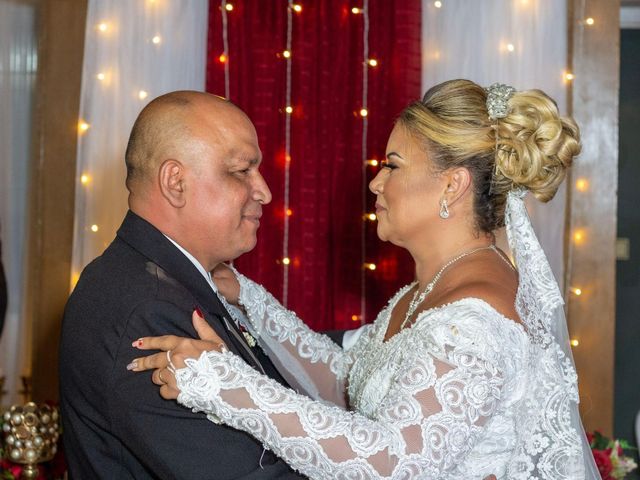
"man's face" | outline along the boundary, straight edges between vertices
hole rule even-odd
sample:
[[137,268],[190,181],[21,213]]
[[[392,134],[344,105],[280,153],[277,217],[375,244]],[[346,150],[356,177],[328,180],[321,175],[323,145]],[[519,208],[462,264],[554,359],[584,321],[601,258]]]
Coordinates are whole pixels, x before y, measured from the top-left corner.
[[206,269],[213,269],[218,262],[231,260],[254,248],[257,240],[256,235],[262,213],[262,205],[271,202],[271,193],[258,169],[262,160],[255,129],[246,116],[239,111],[234,109],[213,127],[209,127],[206,122],[195,126],[194,134],[191,139],[193,150],[186,177],[186,194],[187,202],[184,212],[186,222],[182,222],[189,230],[189,239],[195,254]]

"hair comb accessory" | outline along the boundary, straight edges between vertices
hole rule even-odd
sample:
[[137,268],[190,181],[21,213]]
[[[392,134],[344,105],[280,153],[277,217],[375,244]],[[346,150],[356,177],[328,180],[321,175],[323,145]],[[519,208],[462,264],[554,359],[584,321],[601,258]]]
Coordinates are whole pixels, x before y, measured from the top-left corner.
[[508,101],[515,92],[516,90],[512,87],[504,84],[494,83],[490,87],[486,88],[487,94],[486,106],[491,120],[495,120],[506,117],[508,114]]

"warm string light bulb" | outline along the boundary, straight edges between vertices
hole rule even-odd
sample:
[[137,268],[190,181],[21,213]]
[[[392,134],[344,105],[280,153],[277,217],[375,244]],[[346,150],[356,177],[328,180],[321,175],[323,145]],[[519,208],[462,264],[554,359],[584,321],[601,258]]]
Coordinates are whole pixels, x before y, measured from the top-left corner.
[[351,10],[353,14],[359,14],[363,13],[363,11],[362,9],[357,7],[353,7]]
[[225,3],[225,9],[229,12],[233,11],[234,7],[231,3]]
[[570,289],[571,293],[572,293],[577,296],[581,296],[583,292],[582,293],[582,289],[575,287],[571,287]]
[[106,77],[105,73],[100,72],[100,73],[97,74],[96,77],[99,81],[104,81]]
[[78,123],[78,129],[80,133],[83,133],[87,131],[90,127],[90,125],[86,122],[82,120],[81,119]]
[[220,63],[226,63],[228,59],[226,54],[224,53],[223,53],[219,55],[218,59]]
[[149,93],[144,90],[140,90],[138,93],[138,96],[140,100],[143,100],[147,98],[148,94]]
[[592,17],[588,17],[587,19],[586,17],[585,23],[590,26],[594,25],[595,21]]
[[161,36],[159,35],[155,35],[152,39],[152,43],[157,45],[161,43]]
[[290,216],[289,217],[293,215],[293,212],[291,208],[287,208],[285,212],[286,216]]
[[285,257],[282,259],[282,263],[285,265],[289,265],[291,262],[290,258],[289,257]]
[[368,65],[372,67],[376,67],[378,65],[378,61],[377,60],[372,58],[368,60]]
[[434,2],[434,6],[437,8],[441,8],[442,6],[442,2],[438,0]]
[[575,231],[573,235],[573,239],[575,244],[579,245],[583,243],[586,237],[586,233],[583,229],[579,229]]
[[91,181],[91,177],[87,174],[82,174],[80,178],[80,181],[83,185],[87,185]]
[[576,347],[579,346],[579,343],[578,339],[571,339],[570,343],[572,347]]
[[379,163],[377,159],[370,159],[366,161],[367,165],[375,167],[379,165]]
[[295,12],[300,13],[302,10],[302,6],[299,4],[293,4],[293,6],[292,7]]
[[580,192],[585,192],[587,191],[589,187],[589,183],[587,179],[583,178],[579,178],[576,182],[576,189]]
[[360,116],[363,117],[367,117],[368,114],[368,110],[364,108],[362,108],[359,112]]
[[564,79],[567,81],[571,81],[575,78],[574,74],[570,73],[571,72],[566,72],[564,75]]
[[364,267],[369,270],[373,271],[376,270],[376,265],[373,263],[365,263]]
[[365,218],[371,221],[375,221],[377,218],[376,214],[374,213],[369,213],[365,215]]
[[512,44],[510,43],[506,45],[506,47],[507,51],[512,52],[515,50],[515,46]]
[[354,315],[351,316],[351,320],[354,321],[358,321],[360,317],[359,316],[354,314]]
[[285,108],[285,112],[288,114],[292,114],[293,112],[293,107],[291,106],[286,106]]
[[97,27],[99,31],[104,33],[105,32],[109,29],[109,24],[105,22],[102,22],[98,24]]
[[90,226],[90,228],[93,233],[98,232],[99,228],[98,225],[94,224]]
[[285,50],[282,52],[282,56],[287,59],[291,58],[291,52],[289,50]]

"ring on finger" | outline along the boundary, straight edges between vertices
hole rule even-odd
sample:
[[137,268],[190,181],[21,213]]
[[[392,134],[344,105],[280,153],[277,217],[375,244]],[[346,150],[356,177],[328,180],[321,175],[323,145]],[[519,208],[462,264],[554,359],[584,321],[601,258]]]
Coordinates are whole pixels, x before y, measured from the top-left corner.
[[167,368],[171,373],[175,374],[176,370],[176,368],[172,361],[171,356],[171,350],[167,350],[166,355],[168,363],[168,367]]

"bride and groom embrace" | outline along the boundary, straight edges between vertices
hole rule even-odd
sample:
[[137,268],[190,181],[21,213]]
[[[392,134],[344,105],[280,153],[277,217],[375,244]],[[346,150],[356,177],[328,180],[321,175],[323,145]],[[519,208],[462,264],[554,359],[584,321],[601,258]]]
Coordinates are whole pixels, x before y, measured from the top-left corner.
[[[72,478],[194,478],[431,479],[536,478],[596,478],[577,413],[577,387],[569,350],[558,333],[566,329],[558,290],[527,217],[521,193],[526,189],[543,201],[551,199],[579,148],[579,133],[574,121],[560,117],[553,101],[537,90],[519,92],[500,84],[486,90],[466,79],[439,84],[402,112],[390,136],[382,168],[370,185],[377,198],[378,237],[408,249],[416,262],[416,281],[400,290],[348,351],[310,329],[259,285],[220,264],[254,248],[262,210],[272,196],[258,169],[261,159],[255,129],[245,114],[227,101],[199,92],[174,92],[155,99],[140,114],[133,127],[126,154],[130,209],[111,246],[85,269],[66,307],[60,350],[60,374],[65,446]],[[493,231],[506,224],[518,271],[494,244]],[[240,327],[251,332],[258,345],[248,344]]]

